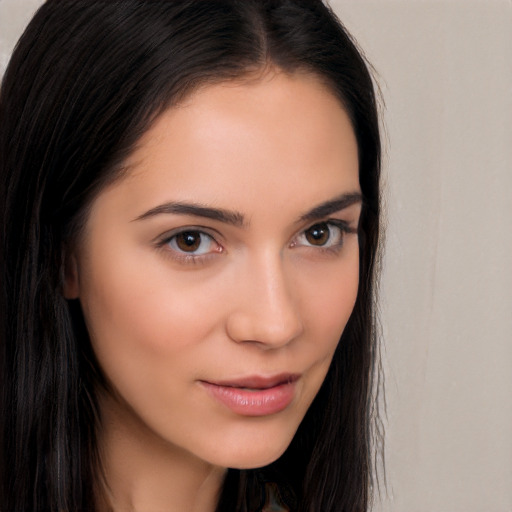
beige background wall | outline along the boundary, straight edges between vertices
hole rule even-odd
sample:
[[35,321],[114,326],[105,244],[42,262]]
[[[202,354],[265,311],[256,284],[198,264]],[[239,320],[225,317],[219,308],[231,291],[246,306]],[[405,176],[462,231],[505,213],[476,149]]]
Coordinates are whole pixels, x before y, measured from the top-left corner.
[[[388,412],[387,433],[387,475],[389,495],[374,507],[377,512],[512,512],[512,25],[512,2],[508,0],[334,0],[330,2],[364,49],[377,70],[386,105],[386,171],[388,214],[387,247],[382,291]],[[0,64],[3,70],[10,50],[39,0],[0,0]]]
[[397,512],[512,512],[512,2],[504,0],[414,1],[333,1],[342,20],[351,29],[379,73],[385,101],[389,142],[387,164],[389,225],[383,289],[383,319],[386,348],[388,408],[387,465],[391,497],[382,504],[382,510]]

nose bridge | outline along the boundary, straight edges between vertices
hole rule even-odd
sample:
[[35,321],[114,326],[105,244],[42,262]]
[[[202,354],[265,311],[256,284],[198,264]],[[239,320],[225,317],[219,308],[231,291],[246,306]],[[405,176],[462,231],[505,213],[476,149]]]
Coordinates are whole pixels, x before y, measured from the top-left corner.
[[298,306],[297,298],[294,294],[292,276],[287,273],[283,259],[278,252],[264,251],[248,260],[238,279],[240,286],[240,296],[235,309],[228,320],[228,328],[230,336],[237,341],[255,342],[270,348],[275,348],[285,345],[297,337],[303,330],[302,320]]

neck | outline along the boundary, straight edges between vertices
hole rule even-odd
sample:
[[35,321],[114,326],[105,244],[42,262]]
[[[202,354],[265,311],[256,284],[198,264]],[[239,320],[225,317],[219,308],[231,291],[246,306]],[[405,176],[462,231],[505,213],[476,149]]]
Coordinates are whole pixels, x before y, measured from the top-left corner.
[[152,431],[130,410],[129,406],[108,396],[101,400],[102,421],[98,441],[103,472],[103,485],[100,484],[98,504],[100,512],[181,512],[185,510],[192,512],[214,512],[226,470],[210,464],[165,440]]

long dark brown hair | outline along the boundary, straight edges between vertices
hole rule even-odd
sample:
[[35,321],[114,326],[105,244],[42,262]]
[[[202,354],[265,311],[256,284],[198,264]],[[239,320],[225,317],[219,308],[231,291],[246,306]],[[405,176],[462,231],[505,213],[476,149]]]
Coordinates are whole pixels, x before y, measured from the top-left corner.
[[366,512],[371,495],[372,439],[376,419],[374,385],[378,363],[375,324],[375,300],[379,239],[379,199],[380,143],[376,99],[368,67],[350,36],[330,9],[321,0],[48,0],[37,12],[16,47],[2,83],[0,101],[0,260],[0,389],[0,511],[5,512],[89,512],[95,509],[95,489],[100,468],[96,450],[96,433],[101,421],[97,405],[97,391],[103,377],[93,354],[78,302],[65,300],[61,292],[64,252],[83,226],[91,202],[106,184],[122,176],[122,163],[157,116],[200,86],[245,77],[270,65],[290,73],[307,72],[319,77],[339,100],[351,119],[358,145],[363,208],[360,223],[360,286],[355,308],[343,334],[325,382],[285,454],[268,467],[251,470],[229,470],[220,497],[218,511],[260,511],[265,489],[271,486],[291,510],[305,512]]

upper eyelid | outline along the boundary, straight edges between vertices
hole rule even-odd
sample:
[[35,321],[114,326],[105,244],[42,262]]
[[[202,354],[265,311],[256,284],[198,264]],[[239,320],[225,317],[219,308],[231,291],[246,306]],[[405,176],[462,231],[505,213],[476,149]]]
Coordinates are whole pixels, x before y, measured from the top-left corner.
[[192,226],[184,226],[172,229],[165,232],[161,234],[154,238],[153,242],[158,243],[165,243],[174,237],[184,232],[197,232],[208,236],[213,239],[217,243],[219,243],[218,238],[222,238],[222,235],[216,230],[212,228],[204,226],[190,225]]
[[[299,234],[304,232],[313,227],[317,225],[324,224],[332,225],[340,228],[348,232],[357,232],[358,226],[358,219],[354,220],[355,221],[342,219],[332,218],[326,218],[310,223],[299,232]],[[355,227],[352,225],[355,224]]]
[[[349,221],[340,219],[331,219],[326,222],[326,223],[336,225],[337,227],[341,227],[347,231],[348,232],[357,232],[359,223],[358,220],[354,222]],[[352,225],[355,224],[355,227]]]

